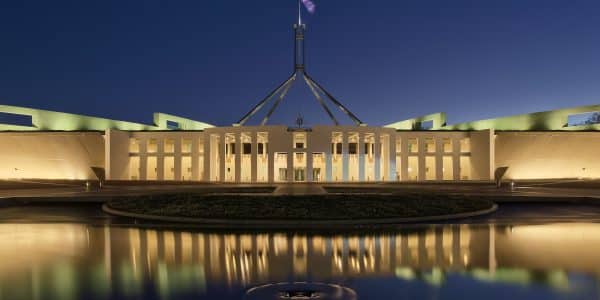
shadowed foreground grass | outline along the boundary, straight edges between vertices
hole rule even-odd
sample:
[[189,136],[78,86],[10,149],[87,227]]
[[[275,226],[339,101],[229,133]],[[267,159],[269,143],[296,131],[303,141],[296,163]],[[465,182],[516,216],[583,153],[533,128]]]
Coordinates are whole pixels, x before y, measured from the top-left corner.
[[217,219],[248,220],[335,220],[420,217],[443,215],[477,211],[492,208],[493,202],[485,198],[448,195],[416,194],[394,195],[297,195],[210,195],[188,194],[166,194],[162,195],[133,196],[110,200],[108,204],[111,208],[127,212],[163,216]]

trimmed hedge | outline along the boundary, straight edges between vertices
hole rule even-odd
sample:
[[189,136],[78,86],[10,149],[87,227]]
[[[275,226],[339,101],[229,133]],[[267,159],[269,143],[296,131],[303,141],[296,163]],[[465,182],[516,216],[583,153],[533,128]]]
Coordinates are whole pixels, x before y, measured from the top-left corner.
[[179,193],[173,194],[134,196],[128,196],[112,200],[108,202],[109,207],[127,212],[163,216],[215,219],[278,220],[335,220],[421,217],[472,212],[491,208],[494,204],[490,200],[480,197],[449,195],[423,194],[385,195],[365,195],[355,194],[333,195],[329,194],[319,195],[208,195]]

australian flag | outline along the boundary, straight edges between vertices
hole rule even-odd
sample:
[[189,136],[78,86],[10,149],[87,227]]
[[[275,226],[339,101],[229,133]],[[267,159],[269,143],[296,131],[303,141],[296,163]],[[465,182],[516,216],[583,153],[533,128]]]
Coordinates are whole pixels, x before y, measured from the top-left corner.
[[316,6],[311,0],[302,0],[302,2],[307,10],[308,12],[313,13],[315,12]]

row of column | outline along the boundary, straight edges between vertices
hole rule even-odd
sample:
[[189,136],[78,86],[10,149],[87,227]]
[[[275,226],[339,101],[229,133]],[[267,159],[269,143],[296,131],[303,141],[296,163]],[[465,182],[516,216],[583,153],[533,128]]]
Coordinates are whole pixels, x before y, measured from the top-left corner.
[[149,139],[139,138],[139,153],[132,153],[133,157],[139,157],[139,178],[144,179],[148,179],[148,158],[156,158],[156,180],[164,180],[165,176],[165,158],[174,158],[174,180],[182,180],[182,168],[187,166],[182,166],[182,157],[191,157],[191,164],[192,178],[185,178],[185,180],[197,180],[195,181],[206,180],[200,167],[201,163],[205,156],[199,151],[200,147],[204,147],[203,143],[198,139],[191,139],[192,143],[191,153],[182,153],[182,144],[180,138],[171,138],[174,142],[174,152],[164,153],[164,141],[157,139],[157,151],[153,153],[147,152],[147,143]]
[[[351,168],[350,164],[349,141],[351,135],[347,132],[343,132],[341,140],[342,144],[341,165],[341,178],[333,173],[335,150],[332,154],[332,138],[327,141],[313,141],[308,138],[304,149],[296,149],[292,147],[293,132],[289,141],[268,144],[263,149],[267,158],[267,169],[264,173],[268,174],[267,182],[275,182],[275,153],[280,152],[287,153],[287,181],[294,181],[294,167],[295,153],[305,153],[305,181],[314,181],[313,174],[313,153],[323,153],[325,161],[324,170],[321,170],[322,178],[326,181],[385,181],[408,180],[409,157],[418,157],[418,180],[426,180],[426,157],[435,157],[435,171],[435,180],[443,180],[444,157],[452,157],[452,180],[460,180],[460,168],[472,166],[461,166],[460,156],[469,156],[470,153],[460,153],[460,138],[452,138],[452,152],[444,152],[442,138],[435,139],[435,153],[426,152],[425,138],[418,138],[418,153],[409,153],[407,144],[408,138],[402,138],[401,149],[397,152],[394,135],[373,133],[373,140],[373,164],[367,164],[367,155],[364,150],[365,144],[365,133],[351,133],[357,136],[357,155],[351,160],[359,165]],[[164,157],[174,157],[174,174],[175,180],[180,180],[182,175],[182,163],[182,157],[187,156],[191,157],[192,180],[225,181],[226,177],[226,149],[227,135],[232,139],[236,146],[234,174],[234,182],[242,182],[242,167],[251,167],[250,182],[258,182],[258,132],[248,133],[250,137],[251,148],[249,165],[242,165],[243,145],[240,133],[232,134],[214,134],[206,136],[203,141],[197,138],[192,140],[192,146],[191,153],[181,154],[182,142],[180,138],[174,138],[175,153],[164,153],[164,142],[157,142],[157,153],[146,154],[147,139],[140,139],[140,154],[133,154],[140,157],[140,178],[147,178],[147,157],[157,157],[157,180],[164,180]],[[400,170],[396,170],[397,166],[396,159],[400,159]],[[281,144],[290,146],[281,148]],[[367,166],[374,168],[367,171]]]
[[[292,147],[292,141],[290,138],[289,147],[281,148],[270,146],[277,143],[270,143],[266,153],[268,164],[268,182],[275,182],[275,153],[287,153],[287,181],[294,181],[294,160],[295,153],[305,153],[306,164],[305,169],[306,181],[313,181],[313,153],[324,153],[325,167],[324,173],[326,181],[335,181],[332,172],[334,154],[330,149],[332,140],[322,144],[315,144],[315,141],[307,140],[305,148],[299,149]],[[372,135],[374,140],[373,155],[373,177],[366,175],[366,159],[364,151],[364,134],[358,134],[357,150],[358,176],[357,181],[367,181],[367,176],[370,181],[380,181],[395,180],[396,174],[395,154],[395,143],[391,140],[390,135],[381,135],[376,133]],[[226,159],[227,155],[225,145],[228,141],[228,136],[236,146],[234,174],[234,182],[241,182],[242,166],[242,155],[243,147],[240,133],[232,134],[223,133],[219,134],[213,134],[205,139],[204,147],[205,159],[204,166],[205,174],[209,176],[211,181],[226,181]],[[350,181],[349,168],[350,159],[349,148],[349,133],[342,133],[342,177],[340,181]],[[251,151],[250,156],[251,182],[257,182],[257,167],[258,133],[254,132],[250,134]],[[385,140],[383,146],[380,140],[382,136]],[[218,157],[218,172],[215,161]],[[218,150],[218,155],[214,152]],[[382,154],[384,159],[380,159]],[[293,139],[293,132],[291,138]]]

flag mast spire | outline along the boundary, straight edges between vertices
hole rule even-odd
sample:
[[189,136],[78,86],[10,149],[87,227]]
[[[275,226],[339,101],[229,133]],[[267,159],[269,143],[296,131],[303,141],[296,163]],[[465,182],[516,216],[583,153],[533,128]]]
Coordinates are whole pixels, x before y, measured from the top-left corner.
[[298,25],[301,25],[302,24],[301,15],[301,0],[296,1],[298,2]]
[[305,49],[304,45],[306,25],[302,23],[302,3],[310,13],[314,12],[315,7],[311,0],[297,0],[298,4],[298,23],[293,25],[295,38],[294,53],[294,68],[292,74],[265,98],[257,104],[233,126],[243,126],[247,121],[267,104],[271,99],[275,99],[271,108],[263,119],[260,125],[263,126],[268,122],[269,118],[286,96],[290,88],[299,77],[303,79],[321,106],[336,126],[340,124],[327,105],[325,100],[329,100],[332,105],[338,108],[350,118],[357,126],[367,126],[328,92],[321,85],[308,75],[305,68]]

